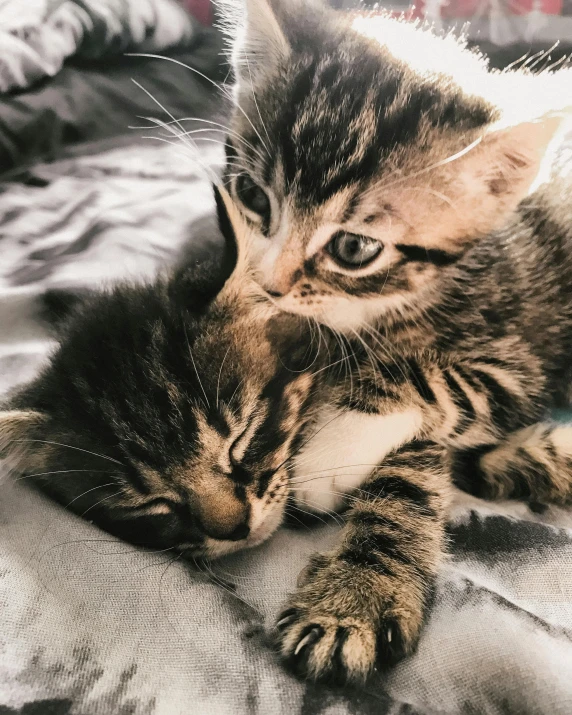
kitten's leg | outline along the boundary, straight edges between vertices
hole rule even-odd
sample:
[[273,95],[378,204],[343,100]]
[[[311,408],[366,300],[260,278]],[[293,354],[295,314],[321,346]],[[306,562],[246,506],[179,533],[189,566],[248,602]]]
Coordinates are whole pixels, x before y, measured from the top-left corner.
[[466,491],[482,498],[491,499],[513,498],[541,504],[552,503],[566,506],[572,504],[572,424],[539,423],[509,435],[507,439],[499,444],[454,454],[451,468],[455,482]]
[[444,521],[449,499],[449,477],[443,448],[432,443],[411,442],[398,452],[388,456],[350,500],[353,505],[339,545],[331,552],[314,556],[300,578],[299,587],[280,616],[277,625],[281,653],[297,671],[313,679],[329,678],[357,681],[367,678],[377,662],[384,667],[412,652],[416,644],[431,594],[444,543]]

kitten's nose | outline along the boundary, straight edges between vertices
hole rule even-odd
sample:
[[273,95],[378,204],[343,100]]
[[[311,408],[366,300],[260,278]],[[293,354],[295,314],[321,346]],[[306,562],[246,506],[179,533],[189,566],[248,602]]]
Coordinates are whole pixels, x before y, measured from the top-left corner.
[[230,526],[220,524],[216,525],[212,523],[208,524],[203,523],[203,531],[210,537],[219,540],[223,540],[238,541],[247,538],[250,532],[250,528],[246,522],[243,522],[235,526],[234,524]]
[[250,517],[250,508],[248,504],[225,492],[224,488],[219,488],[218,495],[215,490],[212,494],[202,493],[197,516],[203,531],[207,536],[219,540],[225,540],[238,541],[247,537],[250,531],[249,523]]

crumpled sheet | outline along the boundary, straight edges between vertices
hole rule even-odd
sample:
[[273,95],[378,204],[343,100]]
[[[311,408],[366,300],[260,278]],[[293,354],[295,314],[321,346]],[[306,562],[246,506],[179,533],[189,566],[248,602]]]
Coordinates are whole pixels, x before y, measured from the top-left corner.
[[[518,503],[491,504],[460,495],[450,523],[451,553],[440,574],[435,604],[416,654],[386,675],[378,675],[363,689],[341,691],[299,682],[284,670],[269,645],[267,630],[311,552],[331,546],[339,529],[333,525],[298,531],[283,529],[265,545],[212,565],[217,576],[197,571],[165,554],[139,550],[116,540],[2,473],[0,486],[0,714],[145,715],[568,715],[572,712],[572,514],[554,508],[539,516]],[[34,168],[27,184],[4,184],[0,193],[0,393],[35,375],[50,348],[50,339],[38,316],[37,297],[50,286],[95,285],[121,278],[149,275],[178,259],[179,251],[214,250],[214,236],[208,232],[212,206],[207,168],[223,160],[218,146],[206,142],[198,157],[171,145],[146,143]]]
[[115,56],[129,51],[155,52],[187,43],[194,33],[195,23],[191,16],[173,0],[0,0],[0,94],[13,90],[26,88],[44,77],[52,77],[59,71],[67,59],[74,56],[86,60],[94,60]]

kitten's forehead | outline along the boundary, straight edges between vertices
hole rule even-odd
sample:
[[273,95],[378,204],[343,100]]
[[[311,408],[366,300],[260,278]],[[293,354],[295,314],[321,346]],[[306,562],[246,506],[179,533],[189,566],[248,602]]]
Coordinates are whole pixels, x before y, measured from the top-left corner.
[[[268,184],[280,169],[286,193],[293,195],[299,207],[323,203],[341,189],[358,181],[366,181],[383,174],[384,160],[404,158],[406,164],[409,147],[416,146],[419,154],[431,134],[441,134],[449,130],[462,137],[489,123],[494,111],[485,101],[465,95],[451,83],[420,76],[378,44],[349,30],[330,41],[317,37],[314,48],[309,45],[293,53],[274,80],[256,90],[257,107],[250,112],[254,125],[259,111],[263,124],[258,135],[243,117],[236,117],[242,124],[241,131],[265,158],[260,173]],[[266,152],[262,142],[271,139],[272,152]]]

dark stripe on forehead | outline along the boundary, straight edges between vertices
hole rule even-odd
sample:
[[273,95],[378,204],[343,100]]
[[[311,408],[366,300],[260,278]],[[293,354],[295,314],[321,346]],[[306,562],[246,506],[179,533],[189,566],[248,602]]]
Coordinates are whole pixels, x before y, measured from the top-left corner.
[[316,60],[312,59],[305,68],[300,67],[291,85],[287,102],[283,114],[278,120],[280,127],[280,142],[282,149],[282,159],[285,178],[287,184],[292,184],[299,164],[298,157],[300,146],[310,139],[302,133],[299,138],[292,137],[292,130],[303,109],[304,101],[310,93],[313,85],[313,77],[316,67]]
[[258,459],[278,450],[287,437],[282,428],[283,421],[288,416],[286,403],[284,399],[284,389],[287,383],[291,380],[291,376],[286,371],[282,371],[270,380],[262,391],[260,398],[265,404],[265,416],[252,438],[246,451],[248,463],[254,459]]
[[360,191],[356,189],[351,197],[347,203],[344,212],[341,223],[345,223],[349,221],[354,215],[359,205],[361,196],[360,195]]
[[137,491],[138,493],[146,496],[151,494],[153,490],[153,485],[146,480],[136,466],[129,464],[124,469],[126,477],[126,485]]
[[447,266],[456,262],[461,256],[461,254],[455,254],[444,251],[440,249],[429,249],[421,246],[401,244],[396,244],[395,248],[400,251],[407,262],[416,262],[429,263],[439,267]]

